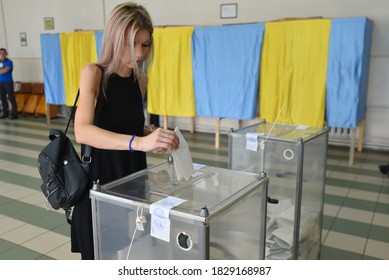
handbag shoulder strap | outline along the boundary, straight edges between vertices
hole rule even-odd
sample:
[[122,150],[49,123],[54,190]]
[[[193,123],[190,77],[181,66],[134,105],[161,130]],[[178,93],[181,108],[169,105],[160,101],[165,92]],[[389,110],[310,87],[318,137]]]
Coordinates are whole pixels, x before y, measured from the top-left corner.
[[[99,120],[103,105],[102,95],[104,90],[103,89],[103,78],[104,70],[101,65],[97,64],[96,65],[100,68],[101,72],[100,86],[99,93],[97,99],[95,111],[94,124],[95,125],[97,125]],[[83,154],[81,159],[83,163],[87,163],[89,164],[92,160],[91,155],[92,151],[92,147],[89,145],[84,145],[84,147]]]
[[68,130],[68,126],[69,128],[70,123],[74,116],[76,108],[76,106],[79,96],[79,90],[78,90],[72,109],[70,116],[68,120],[64,134],[66,135],[66,134]]
[[[101,74],[100,87],[98,96],[97,101],[95,113],[94,124],[96,125],[98,122],[103,105],[100,96],[102,94],[103,90],[102,86],[103,76],[103,69],[99,64],[95,64],[101,69]],[[84,145],[84,149],[81,160],[85,163],[90,163],[91,161],[91,157],[92,147],[89,145]],[[67,123],[67,125],[64,134],[66,135],[69,125],[75,114],[77,102],[80,94],[79,88],[72,109],[71,114]]]

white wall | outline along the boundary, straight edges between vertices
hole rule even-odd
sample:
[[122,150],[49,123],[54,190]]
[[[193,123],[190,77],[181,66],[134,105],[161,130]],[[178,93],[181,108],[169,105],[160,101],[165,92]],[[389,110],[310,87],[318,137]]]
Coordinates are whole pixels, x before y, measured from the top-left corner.
[[[264,22],[287,17],[313,17],[318,16],[331,18],[368,16],[373,22],[373,39],[371,56],[365,137],[365,147],[389,149],[389,132],[387,128],[389,120],[389,29],[389,0],[241,0],[227,1],[213,0],[140,0],[136,2],[144,5],[149,11],[155,25],[215,25],[256,22]],[[50,33],[71,32],[75,29],[94,30],[103,30],[105,19],[114,6],[124,1],[111,0],[0,0],[0,46],[7,48],[15,66],[14,75],[14,80],[31,81],[43,81],[43,74],[41,62],[40,33]],[[221,3],[238,3],[238,19],[220,19],[220,7]],[[199,118],[196,121],[196,128],[205,131],[214,131],[215,120]],[[189,126],[188,118],[169,118],[169,124],[185,128]],[[231,127],[237,128],[239,122],[232,120],[223,120],[221,124],[222,132],[227,132]],[[55,23],[55,29],[50,31],[44,30],[43,17],[54,17]],[[26,32],[28,45],[24,47],[20,46],[19,37],[19,32]]]
[[[104,29],[103,1],[89,0],[84,0],[80,1],[74,0],[1,0],[2,17],[0,28],[3,24],[5,31],[5,35],[0,37],[0,45],[6,47],[14,63],[14,79],[24,81],[43,81],[43,75],[41,59],[40,34],[45,33],[50,33],[71,32],[79,28],[85,29],[100,30]],[[44,17],[54,17],[55,30],[44,30]],[[27,46],[21,46],[19,37],[21,32],[27,33]]]

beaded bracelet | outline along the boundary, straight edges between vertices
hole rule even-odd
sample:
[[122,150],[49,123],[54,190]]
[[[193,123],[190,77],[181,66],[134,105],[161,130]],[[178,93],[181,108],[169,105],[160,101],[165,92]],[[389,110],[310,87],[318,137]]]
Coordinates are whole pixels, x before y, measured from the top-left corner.
[[130,152],[134,152],[134,150],[132,148],[132,143],[136,135],[137,134],[133,134],[129,142],[129,148]]

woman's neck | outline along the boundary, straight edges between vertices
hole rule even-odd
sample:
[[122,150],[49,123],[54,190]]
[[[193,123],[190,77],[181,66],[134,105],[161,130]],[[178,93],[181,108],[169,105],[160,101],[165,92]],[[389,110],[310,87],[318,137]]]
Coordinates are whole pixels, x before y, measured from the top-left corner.
[[117,71],[117,74],[122,77],[129,77],[131,76],[133,71],[132,70],[131,68],[123,67]]

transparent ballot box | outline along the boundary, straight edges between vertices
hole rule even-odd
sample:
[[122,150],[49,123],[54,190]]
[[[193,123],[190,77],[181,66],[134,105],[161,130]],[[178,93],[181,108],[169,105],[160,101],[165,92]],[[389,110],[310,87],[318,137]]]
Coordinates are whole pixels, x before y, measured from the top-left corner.
[[327,129],[262,122],[244,128],[229,132],[229,169],[256,173],[265,171],[269,179],[268,192],[269,199],[267,213],[266,250],[265,259],[318,259],[320,255],[320,250],[324,196],[328,134]]
[[268,179],[257,174],[243,172],[195,164],[192,176],[186,181],[176,181],[172,167],[166,162],[151,167],[123,178],[104,185],[95,184],[90,193],[92,204],[92,213],[95,255],[95,259],[134,259],[138,260],[167,259],[264,259],[265,249],[266,214],[266,203]]

